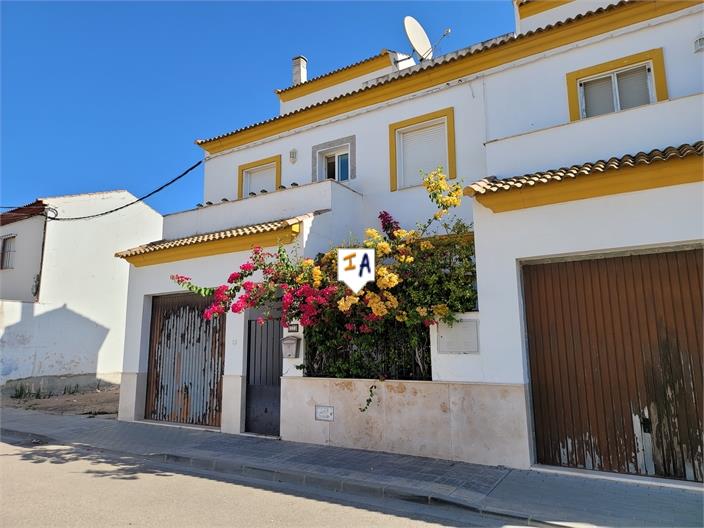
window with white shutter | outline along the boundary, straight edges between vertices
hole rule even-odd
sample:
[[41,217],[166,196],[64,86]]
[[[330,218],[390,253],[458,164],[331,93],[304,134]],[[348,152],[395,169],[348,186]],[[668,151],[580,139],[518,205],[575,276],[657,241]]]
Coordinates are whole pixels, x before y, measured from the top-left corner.
[[398,187],[403,188],[421,185],[425,174],[440,167],[447,171],[448,165],[448,155],[447,124],[445,119],[440,119],[396,131],[397,153]]
[[649,104],[655,101],[652,85],[652,67],[649,63],[614,71],[587,79],[583,79],[579,82],[581,101],[581,117],[592,117]]
[[244,172],[244,196],[247,197],[252,193],[259,194],[263,191],[272,192],[276,190],[276,168],[275,164],[271,164],[253,168]]

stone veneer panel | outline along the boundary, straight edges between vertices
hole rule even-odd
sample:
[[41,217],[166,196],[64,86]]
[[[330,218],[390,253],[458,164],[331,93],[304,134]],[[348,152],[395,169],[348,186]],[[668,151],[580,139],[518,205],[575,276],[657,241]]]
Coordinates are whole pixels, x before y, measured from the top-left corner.
[[330,443],[330,422],[315,421],[315,405],[330,405],[330,385],[333,380],[320,378],[282,377],[281,384],[280,434],[282,439],[326,445]]
[[[282,382],[281,437],[288,440],[440,458],[483,464],[525,468],[530,466],[530,444],[525,385],[403,381],[387,381],[350,379],[284,378]],[[315,404],[334,406],[334,422],[315,421]],[[376,385],[374,400],[365,412],[359,411],[365,404],[371,385]]]

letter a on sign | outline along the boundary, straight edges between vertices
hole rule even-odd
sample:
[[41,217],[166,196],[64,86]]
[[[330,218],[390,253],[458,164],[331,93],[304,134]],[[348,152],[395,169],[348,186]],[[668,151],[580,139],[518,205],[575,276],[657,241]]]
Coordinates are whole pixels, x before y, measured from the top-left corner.
[[375,250],[366,248],[358,249],[338,249],[337,265],[338,273],[338,280],[345,283],[354,293],[358,293],[364,286],[367,282],[375,280]]

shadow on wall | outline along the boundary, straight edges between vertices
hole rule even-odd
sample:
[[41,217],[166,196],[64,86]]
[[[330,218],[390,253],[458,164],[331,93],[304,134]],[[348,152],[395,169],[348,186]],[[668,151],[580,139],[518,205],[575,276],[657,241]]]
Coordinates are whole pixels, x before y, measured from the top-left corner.
[[108,333],[109,329],[76,312],[65,305],[52,308],[46,305],[9,301],[1,301],[0,306],[0,385],[4,385],[7,381],[26,378],[72,374],[96,374],[99,353]]

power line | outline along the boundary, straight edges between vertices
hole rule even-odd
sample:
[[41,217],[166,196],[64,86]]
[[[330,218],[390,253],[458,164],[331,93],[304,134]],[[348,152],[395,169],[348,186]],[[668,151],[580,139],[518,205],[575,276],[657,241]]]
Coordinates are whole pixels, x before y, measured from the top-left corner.
[[[154,195],[168,187],[185,176],[203,163],[203,159],[199,161],[188,168],[177,176],[147,194],[140,197],[129,203],[113,209],[90,215],[74,217],[60,217],[54,208],[48,207],[46,211],[37,212],[35,215],[26,216],[28,217],[40,215],[45,216],[48,220],[57,221],[70,221],[91,219],[108,215],[126,208],[142,201]],[[0,209],[17,209],[25,206],[16,207],[4,206],[0,206]],[[4,215],[21,214],[11,212],[4,213]],[[53,213],[53,216],[47,213]]]

